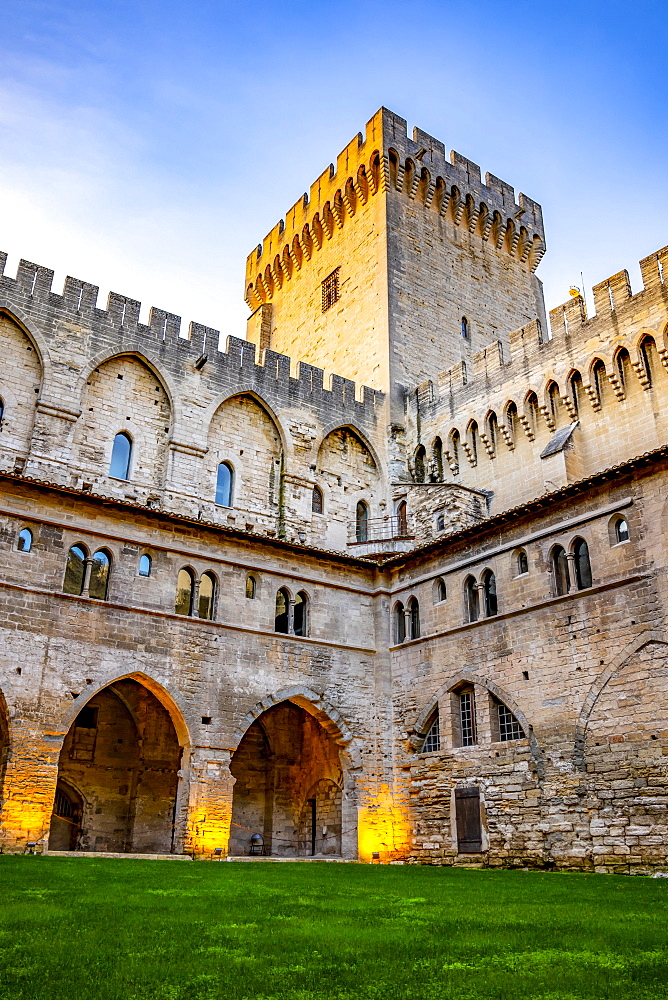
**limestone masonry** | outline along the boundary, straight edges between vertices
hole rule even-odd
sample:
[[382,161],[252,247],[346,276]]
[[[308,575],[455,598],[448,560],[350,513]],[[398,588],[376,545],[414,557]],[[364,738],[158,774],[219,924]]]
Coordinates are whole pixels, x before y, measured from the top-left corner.
[[147,326],[139,323],[139,302],[113,292],[100,309],[95,285],[67,277],[62,294],[52,290],[53,271],[22,260],[15,277],[0,276],[0,331],[5,355],[0,380],[0,803],[0,851],[316,856],[379,861],[538,866],[641,872],[668,864],[668,247],[641,261],[644,289],[632,294],[626,270],[596,285],[592,317],[578,294],[546,317],[537,267],[547,248],[540,205],[454,151],[382,108],[247,258],[245,296],[251,310],[246,340],[229,338],[221,351],[218,332],[153,307]]

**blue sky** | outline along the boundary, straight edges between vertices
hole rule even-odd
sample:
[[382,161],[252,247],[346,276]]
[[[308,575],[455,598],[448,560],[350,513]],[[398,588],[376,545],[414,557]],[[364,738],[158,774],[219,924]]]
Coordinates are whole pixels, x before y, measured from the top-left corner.
[[244,258],[382,103],[514,186],[543,204],[549,248],[538,273],[544,281],[548,308],[561,303],[583,270],[586,288],[626,266],[638,289],[637,259],[668,243],[668,84],[665,77],[668,19],[664,3],[378,2],[219,2],[161,3],[4,0],[0,44],[0,248],[9,252],[8,274],[22,256],[55,269],[58,291],[66,273],[100,284],[102,306],[110,289],[142,299],[142,319],[153,304],[242,337],[248,311],[242,298]]

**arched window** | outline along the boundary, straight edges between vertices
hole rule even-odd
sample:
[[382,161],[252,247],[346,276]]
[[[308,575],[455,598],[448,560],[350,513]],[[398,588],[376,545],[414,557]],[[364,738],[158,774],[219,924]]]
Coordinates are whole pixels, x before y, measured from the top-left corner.
[[365,542],[368,538],[368,507],[366,503],[362,501],[358,501],[356,508],[356,540],[359,542]]
[[293,630],[295,635],[300,636],[306,636],[308,633],[308,612],[309,600],[308,596],[303,590],[296,594],[293,616]]
[[312,513],[322,514],[324,507],[322,490],[316,485],[314,485],[312,491]]
[[234,475],[232,467],[228,462],[223,462],[219,464],[217,472],[215,504],[219,506],[232,507],[233,487]]
[[469,322],[466,316],[462,316],[461,323],[461,335],[464,339],[468,339],[470,331],[469,330]]
[[436,528],[439,533],[445,530],[445,514],[441,513],[437,515],[436,524]]
[[512,401],[510,401],[505,408],[505,424],[512,443],[514,444],[516,439],[517,411],[517,405]]
[[526,552],[524,549],[520,549],[516,555],[517,571],[517,575],[523,575],[529,573],[528,557]]
[[618,544],[624,542],[628,542],[630,538],[629,528],[627,520],[623,517],[617,517],[614,522],[614,544]]
[[439,715],[437,710],[430,723],[421,749],[421,753],[440,752],[440,738]]
[[111,563],[111,556],[106,550],[102,549],[93,554],[89,586],[89,597],[99,600],[106,600],[107,596],[109,582]]
[[201,575],[199,586],[198,605],[198,615],[200,619],[208,620],[212,620],[214,616],[216,592],[216,578],[211,572],[207,571]]
[[289,592],[284,587],[278,590],[276,597],[275,616],[275,631],[281,633],[287,634],[289,630],[289,617],[290,597]]
[[575,567],[576,584],[578,589],[584,589],[592,586],[592,578],[588,546],[585,540],[580,538],[575,541],[573,548]]
[[547,387],[547,398],[549,410],[553,421],[557,427],[559,423],[560,411],[560,397],[558,385],[552,380]]
[[175,613],[179,615],[190,616],[193,610],[193,605],[195,577],[192,571],[187,568],[183,568],[178,572],[175,606]]
[[571,398],[575,412],[579,415],[583,390],[581,374],[577,371],[574,371],[570,376],[569,382]]
[[131,458],[132,454],[132,441],[130,436],[125,432],[120,432],[115,435],[112,451],[109,473],[112,477],[124,480],[129,478]]
[[598,359],[594,362],[591,371],[592,375],[592,379],[599,401],[602,405],[604,401],[605,386],[606,380],[606,371],[605,366],[602,360]]
[[440,437],[438,437],[434,440],[433,447],[433,458],[435,475],[438,482],[443,482],[443,454],[442,443]]
[[409,619],[410,623],[410,639],[412,640],[420,637],[420,623],[419,604],[416,598],[412,597],[408,603],[408,609],[410,613]]
[[149,577],[151,574],[152,562],[151,557],[147,554],[143,554],[140,558],[139,563],[139,567],[138,572],[139,576],[145,577]]
[[631,377],[632,371],[630,355],[626,348],[620,348],[615,357],[615,363],[619,380],[623,388],[627,391],[631,384]]
[[0,429],[2,429],[2,425],[4,416],[4,412],[5,408],[4,402],[1,397],[0,400]]
[[449,439],[449,450],[454,468],[455,475],[459,473],[459,453],[460,435],[457,429],[453,429],[450,434]]
[[395,644],[399,644],[404,642],[406,638],[406,630],[405,611],[403,603],[399,601],[396,604],[394,610],[394,630]]
[[536,393],[532,391],[526,395],[524,410],[526,418],[528,421],[530,430],[535,434],[537,430],[538,422],[538,399]]
[[487,429],[487,436],[492,448],[492,458],[496,453],[497,442],[498,436],[498,422],[496,414],[494,411],[490,411],[486,419]]
[[466,578],[464,585],[465,609],[465,614],[467,622],[474,622],[478,620],[479,616],[479,601],[477,584],[473,575]]
[[654,339],[649,336],[645,336],[640,345],[640,354],[649,386],[652,387],[658,368],[656,353],[656,345]]
[[439,577],[434,583],[433,590],[435,603],[440,603],[446,600],[447,596],[446,585],[444,579]]
[[255,599],[257,591],[257,583],[256,579],[252,574],[248,574],[246,578],[245,595],[247,599]]
[[555,546],[552,552],[551,558],[554,582],[556,596],[568,594],[570,587],[570,576],[567,556],[562,546]]
[[425,480],[426,466],[426,452],[424,446],[420,445],[415,452],[414,465],[414,471],[415,481],[422,484]]
[[407,506],[406,500],[401,500],[398,504],[396,509],[397,523],[397,532],[400,537],[408,535]]
[[486,570],[482,576],[483,588],[485,617],[490,617],[495,616],[498,612],[498,607],[496,587],[495,574],[490,570]]
[[82,545],[77,544],[71,547],[68,554],[63,589],[65,593],[80,596],[83,590],[85,572],[85,562],[88,554]]
[[25,552],[30,552],[32,547],[33,538],[32,533],[28,528],[24,528],[19,532],[17,544],[17,550]]
[[468,431],[468,441],[472,460],[474,465],[477,464],[478,452],[478,423],[473,419],[469,424]]

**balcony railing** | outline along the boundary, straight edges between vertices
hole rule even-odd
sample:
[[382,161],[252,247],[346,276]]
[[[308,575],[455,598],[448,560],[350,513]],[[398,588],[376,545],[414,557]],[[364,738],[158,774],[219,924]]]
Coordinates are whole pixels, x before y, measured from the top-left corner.
[[361,544],[376,541],[408,539],[414,536],[408,518],[394,515],[388,515],[384,517],[369,518],[364,521],[359,521],[351,525],[351,544]]

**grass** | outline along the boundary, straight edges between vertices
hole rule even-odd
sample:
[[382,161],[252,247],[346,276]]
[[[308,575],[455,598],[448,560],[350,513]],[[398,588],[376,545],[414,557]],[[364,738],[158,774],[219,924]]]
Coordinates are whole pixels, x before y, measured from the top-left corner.
[[0,1000],[299,1000],[544,1000],[655,1000],[668,997],[668,954],[666,947],[668,880],[595,875],[392,866],[162,862],[0,856]]

